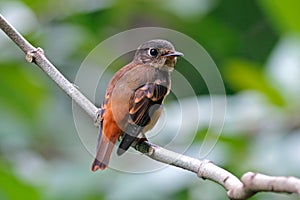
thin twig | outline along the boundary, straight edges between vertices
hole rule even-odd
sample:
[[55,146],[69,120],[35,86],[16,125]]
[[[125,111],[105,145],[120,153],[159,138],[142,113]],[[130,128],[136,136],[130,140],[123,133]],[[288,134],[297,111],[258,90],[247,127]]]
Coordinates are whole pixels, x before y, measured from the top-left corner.
[[97,120],[97,114],[99,109],[90,101],[71,83],[64,77],[50,61],[46,58],[42,49],[33,47],[6,19],[0,14],[0,27],[12,41],[14,41],[26,55],[26,61],[35,63],[39,67],[64,91],[95,121]]
[[[300,196],[300,179],[293,177],[280,177],[268,176],[261,174],[257,174],[250,172],[244,174],[241,181],[231,173],[207,160],[200,160],[176,153],[145,141],[141,141],[136,143],[134,147],[139,151],[145,154],[151,158],[158,161],[188,170],[196,174],[201,178],[210,180],[220,184],[227,190],[227,194],[230,199],[247,199],[256,193],[261,191],[278,192],[293,193]],[[42,49],[33,47],[14,27],[7,22],[4,17],[0,13],[0,27],[20,48],[26,55],[26,60],[34,63],[42,69],[50,78],[56,82],[59,87],[63,89],[92,119],[96,121],[99,109],[91,102],[71,83],[65,78],[45,56]]]
[[7,36],[9,36],[12,41],[15,42],[15,43],[22,51],[26,53],[35,49],[18,31],[0,14],[0,28],[5,32]]
[[217,183],[223,186],[227,191],[228,196],[232,199],[246,199],[254,194],[250,189],[246,189],[241,181],[235,176],[229,172],[222,168],[214,164],[208,160],[201,160],[190,157],[173,152],[158,146],[150,143],[148,141],[144,141],[139,143],[139,142],[135,145],[135,149],[145,154],[151,158],[160,162],[172,165],[195,173],[199,177],[204,179],[208,179]]

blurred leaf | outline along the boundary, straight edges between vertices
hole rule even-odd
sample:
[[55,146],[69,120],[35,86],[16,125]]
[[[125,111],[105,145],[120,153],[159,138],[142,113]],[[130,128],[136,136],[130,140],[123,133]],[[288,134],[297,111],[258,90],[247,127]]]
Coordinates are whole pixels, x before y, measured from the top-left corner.
[[27,199],[32,199],[30,200],[39,199],[39,194],[35,188],[25,183],[18,179],[12,174],[6,170],[4,168],[1,164],[0,167],[0,199]]
[[[5,66],[1,66],[0,81],[1,94],[0,99],[0,103],[13,110],[19,113],[21,113],[26,117],[30,118],[35,114],[35,110],[42,100],[44,93],[42,86],[37,78],[38,77],[29,77],[32,75],[26,73],[23,69],[12,64]],[[33,78],[32,80],[29,78]]]
[[278,0],[260,0],[258,1],[263,9],[262,9],[265,13],[270,19],[275,27],[279,29],[282,32],[296,32],[300,33],[300,22],[298,19],[300,18],[300,14],[299,10],[300,6],[300,1],[298,0],[287,0],[283,2],[284,1]]
[[[242,133],[239,134],[227,134],[223,133],[220,135],[212,132],[208,132],[208,129],[206,128],[204,129],[198,130],[198,131],[195,138],[194,137],[194,141],[197,141],[202,142],[205,138],[214,140],[217,139],[220,141],[225,143],[239,151],[245,147],[248,141],[248,138],[244,136],[247,135]],[[231,135],[233,136],[231,137],[230,135]]]
[[284,106],[285,104],[283,98],[277,89],[271,85],[270,81],[265,75],[262,68],[253,63],[243,60],[239,60],[238,59],[229,61],[224,69],[224,74],[226,82],[228,83],[230,87],[237,91],[242,90],[256,90],[266,95],[269,100],[273,103],[280,106]]
[[189,192],[188,188],[182,188],[181,190],[177,191],[171,195],[172,196],[168,199],[177,200],[184,200],[189,199]]
[[[223,55],[228,55],[228,54],[249,59],[253,59],[260,63],[264,63],[279,37],[265,18],[259,7],[255,1],[247,1],[231,0],[229,1],[221,1],[218,7],[213,11],[213,15],[218,23],[221,23],[227,30],[227,34],[229,32],[234,33],[231,40],[236,42],[229,45],[220,47],[215,44],[214,48],[224,48],[224,52]],[[223,30],[219,30],[206,39],[209,43],[215,40],[219,41],[223,39],[225,33]],[[212,31],[209,32],[214,32],[213,27],[215,26],[208,26],[207,28]],[[208,49],[211,51],[209,52],[214,52],[215,50]],[[213,37],[215,33],[217,37]],[[215,57],[215,53],[211,55]]]
[[[240,35],[234,30],[227,26],[215,17],[213,16],[207,16],[203,18],[204,19],[188,22],[186,26],[185,25],[179,26],[177,20],[175,25],[177,25],[181,31],[187,34],[196,40],[212,55],[214,59],[221,59],[234,54],[236,50],[240,37]],[[220,34],[222,35],[220,38]]]

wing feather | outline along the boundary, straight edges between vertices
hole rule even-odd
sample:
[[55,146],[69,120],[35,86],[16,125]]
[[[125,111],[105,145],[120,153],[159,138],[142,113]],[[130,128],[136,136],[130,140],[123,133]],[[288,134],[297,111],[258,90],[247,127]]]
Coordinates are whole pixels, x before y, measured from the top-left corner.
[[144,127],[145,126],[149,123],[151,119],[151,115],[150,110],[155,105],[161,105],[162,102],[164,98],[168,92],[168,88],[163,85],[156,83],[148,83],[141,87],[136,90],[134,94],[130,103],[129,111],[130,117],[133,123],[140,126]]
[[150,123],[152,113],[160,107],[164,98],[168,93],[168,88],[158,82],[148,83],[140,87],[135,91],[130,100],[129,109],[129,114],[130,118],[128,123],[129,123],[128,127],[119,147],[118,152],[119,155],[123,154],[131,145],[144,127]]

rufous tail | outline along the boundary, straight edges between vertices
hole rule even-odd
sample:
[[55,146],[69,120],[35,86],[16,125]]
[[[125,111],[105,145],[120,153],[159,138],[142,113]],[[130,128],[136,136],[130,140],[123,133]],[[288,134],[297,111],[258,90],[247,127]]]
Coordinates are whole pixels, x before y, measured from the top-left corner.
[[110,158],[116,141],[115,139],[113,140],[112,141],[103,134],[100,134],[99,137],[100,137],[98,143],[97,148],[96,157],[92,165],[91,170],[94,172],[98,170],[98,169],[103,170],[107,168],[109,163]]

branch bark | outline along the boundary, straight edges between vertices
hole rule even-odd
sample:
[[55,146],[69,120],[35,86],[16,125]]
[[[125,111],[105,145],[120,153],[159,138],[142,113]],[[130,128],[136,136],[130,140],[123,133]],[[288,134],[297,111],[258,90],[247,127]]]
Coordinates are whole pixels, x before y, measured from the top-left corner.
[[[245,173],[240,180],[231,173],[207,160],[200,160],[176,153],[145,141],[139,141],[134,146],[135,149],[157,161],[172,165],[195,173],[198,177],[216,182],[221,185],[227,190],[227,194],[230,199],[246,199],[254,195],[255,193],[264,191],[267,192],[293,193],[300,196],[300,179],[293,177],[281,177],[269,176],[257,173],[249,172]],[[39,67],[68,95],[96,122],[98,114],[99,109],[91,102],[71,83],[64,77],[46,57],[41,48],[36,48],[33,46],[0,14],[0,27],[3,31],[26,55],[26,60],[35,64]]]
[[46,58],[42,49],[40,48],[36,48],[29,43],[6,19],[0,14],[0,27],[5,34],[9,36],[12,41],[26,54],[26,61],[34,63],[44,71],[57,85],[77,103],[95,122],[97,119],[97,113],[99,109],[90,101],[71,83],[62,75],[50,61]]

